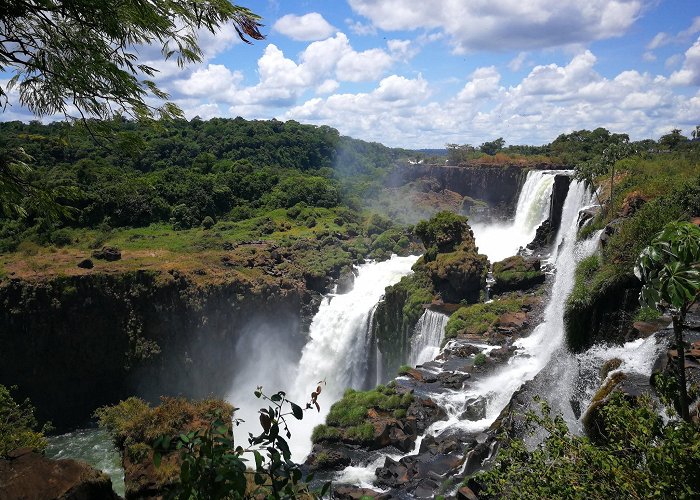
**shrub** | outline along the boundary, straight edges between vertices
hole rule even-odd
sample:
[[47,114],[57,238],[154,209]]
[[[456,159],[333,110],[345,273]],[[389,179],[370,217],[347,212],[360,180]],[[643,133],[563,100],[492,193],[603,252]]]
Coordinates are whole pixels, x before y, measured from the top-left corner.
[[321,441],[332,441],[340,439],[341,435],[340,431],[337,428],[322,424],[315,427],[312,432],[311,439],[313,443],[317,443]]
[[28,399],[21,403],[17,403],[12,397],[9,389],[0,384],[0,457],[5,457],[14,450],[20,448],[30,448],[36,451],[42,452],[48,444],[44,434],[50,430],[50,424],[45,424],[41,429],[34,415],[35,410]]
[[202,221],[202,227],[207,230],[212,228],[215,224],[215,223],[214,219],[210,216],[206,216]]
[[672,420],[665,423],[649,398],[640,398],[631,403],[617,391],[600,411],[607,439],[596,445],[586,437],[571,434],[562,416],[553,416],[547,404],[542,402],[541,415],[529,413],[527,422],[533,434],[546,436],[534,449],[522,439],[512,439],[502,446],[492,470],[472,478],[483,488],[482,493],[488,498],[694,498],[697,493],[697,472],[700,468],[697,445],[700,440],[698,425]]
[[482,353],[477,353],[474,359],[474,366],[481,366],[485,364],[487,360],[486,354]]
[[347,431],[347,437],[350,439],[361,442],[368,442],[372,440],[374,436],[374,426],[370,423],[366,423],[351,427]]

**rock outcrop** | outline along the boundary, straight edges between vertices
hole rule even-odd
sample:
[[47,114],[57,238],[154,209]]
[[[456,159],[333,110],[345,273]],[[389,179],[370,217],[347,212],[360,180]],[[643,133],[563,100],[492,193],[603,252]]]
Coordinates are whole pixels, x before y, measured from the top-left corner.
[[[456,166],[417,164],[407,164],[399,165],[389,174],[387,183],[388,187],[398,187],[419,179],[428,179],[438,183],[438,189],[451,191],[486,203],[502,215],[508,216],[513,213],[519,192],[527,173],[527,169],[520,165],[485,164],[467,164]],[[542,164],[528,166],[529,168],[550,169],[562,168],[561,165]]]
[[46,281],[5,280],[0,289],[0,384],[18,387],[18,398],[28,397],[36,407],[39,421],[49,420],[59,429],[83,424],[97,407],[114,403],[134,393],[152,401],[163,395],[182,395],[190,397],[225,396],[230,389],[237,367],[236,356],[243,358],[247,338],[253,339],[261,329],[285,332],[279,347],[298,352],[305,342],[302,325],[304,311],[313,314],[313,296],[297,283],[289,280],[252,281],[234,280],[200,287],[193,277],[174,271],[170,273],[136,271],[116,274],[97,273],[65,277]]
[[0,500],[31,499],[92,500],[116,500],[120,498],[113,490],[109,476],[83,462],[69,459],[55,460],[49,459],[29,449],[18,449],[6,459],[0,459]]
[[501,293],[519,290],[526,290],[540,284],[544,283],[545,279],[545,273],[541,271],[539,259],[525,258],[521,256],[513,256],[493,264],[493,277],[495,281],[491,291],[494,293]]

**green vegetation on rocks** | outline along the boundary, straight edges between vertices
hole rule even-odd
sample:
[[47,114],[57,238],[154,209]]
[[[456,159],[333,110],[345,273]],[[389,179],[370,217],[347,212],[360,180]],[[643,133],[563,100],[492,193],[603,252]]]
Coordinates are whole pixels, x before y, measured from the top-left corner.
[[631,403],[620,392],[615,392],[609,402],[600,409],[606,432],[606,440],[594,444],[588,437],[571,434],[562,416],[553,416],[547,404],[543,404],[541,414],[531,413],[528,417],[529,425],[547,437],[533,449],[522,439],[510,439],[501,449],[491,470],[470,479],[481,486],[480,497],[513,499],[522,498],[559,498],[582,499],[635,498],[694,498],[697,494],[697,472],[700,468],[700,457],[697,425],[673,420],[665,422],[649,398],[641,398]]
[[520,312],[525,304],[525,300],[521,297],[515,296],[508,296],[496,299],[491,302],[475,304],[461,307],[451,315],[446,326],[445,335],[445,341],[455,337],[461,334],[474,334],[479,335],[488,332],[497,322],[500,315],[507,313]]
[[545,279],[545,274],[540,269],[540,264],[539,260],[533,259],[526,259],[521,256],[512,256],[493,264],[493,277],[495,281],[492,290],[495,293],[518,290],[525,290],[537,284],[543,283]]
[[358,391],[351,389],[346,390],[342,399],[332,405],[326,420],[326,424],[317,426],[314,430],[312,436],[312,442],[329,441],[344,439],[352,441],[366,442],[372,439],[374,434],[374,429],[370,421],[369,411],[371,410],[393,416],[395,418],[403,418],[405,411],[414,399],[410,393],[398,394],[394,386],[385,386],[381,385],[370,391]]
[[0,458],[6,457],[13,451],[19,448],[29,448],[41,452],[45,449],[48,443],[43,433],[50,431],[50,424],[40,427],[34,414],[34,409],[29,400],[19,403],[13,399],[10,389],[0,384]]

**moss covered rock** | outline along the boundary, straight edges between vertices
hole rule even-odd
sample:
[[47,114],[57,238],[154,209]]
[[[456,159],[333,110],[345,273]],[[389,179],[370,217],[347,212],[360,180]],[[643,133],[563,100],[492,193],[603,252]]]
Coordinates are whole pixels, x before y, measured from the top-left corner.
[[492,289],[494,293],[500,293],[518,290],[526,290],[544,282],[545,280],[545,273],[541,271],[539,259],[526,259],[521,256],[512,256],[493,264],[493,277],[495,281]]
[[192,401],[181,398],[162,398],[160,406],[152,407],[139,398],[131,397],[113,406],[100,408],[96,412],[100,425],[108,431],[121,454],[125,477],[126,498],[148,498],[165,494],[179,481],[181,460],[178,452],[172,452],[163,456],[159,468],[153,462],[153,444],[160,436],[175,436],[195,430],[205,430],[218,411],[223,421],[231,421],[234,409],[231,405],[221,400]]

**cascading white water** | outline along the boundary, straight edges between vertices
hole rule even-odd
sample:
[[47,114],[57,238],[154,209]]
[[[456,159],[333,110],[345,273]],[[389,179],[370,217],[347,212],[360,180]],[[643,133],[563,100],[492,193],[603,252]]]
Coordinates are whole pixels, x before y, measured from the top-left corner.
[[303,424],[294,428],[291,443],[294,459],[302,460],[311,449],[310,436],[314,426],[323,422],[331,405],[340,398],[347,388],[361,388],[368,379],[368,359],[375,355],[371,341],[371,322],[373,310],[384,293],[386,287],[397,283],[402,277],[411,273],[411,267],[419,257],[413,256],[403,257],[393,256],[390,260],[365,264],[360,266],[351,291],[342,295],[331,294],[324,299],[310,326],[310,338],[303,350],[295,380],[290,386],[292,401],[304,403],[320,381],[326,381],[319,399],[322,409],[319,413],[309,411],[305,413]]
[[[577,221],[579,209],[590,203],[590,194],[583,184],[575,181],[571,183],[563,210],[561,228],[555,241],[553,260],[557,270],[551,294],[551,299],[544,312],[544,321],[534,329],[531,335],[515,342],[517,350],[507,365],[492,375],[481,380],[472,385],[467,392],[453,392],[440,396],[440,403],[449,412],[449,421],[436,423],[432,430],[437,432],[448,427],[458,427],[471,432],[483,431],[494,421],[518,388],[525,382],[532,379],[547,363],[554,352],[563,345],[564,339],[563,313],[565,301],[573,286],[575,268],[578,261],[594,251],[598,243],[597,233],[592,239],[576,243]],[[478,421],[460,420],[458,417],[463,410],[464,400],[475,397],[485,397],[487,401],[486,406],[486,417]]]
[[409,358],[409,365],[414,366],[433,360],[439,353],[441,343],[444,337],[445,329],[449,316],[444,314],[427,309],[419,319],[414,329],[414,333],[411,339],[411,350]]
[[475,223],[471,224],[480,252],[487,255],[491,261],[498,261],[516,254],[519,248],[525,246],[533,240],[537,228],[548,216],[550,202],[554,179],[556,174],[569,173],[568,171],[550,171],[534,170],[529,172],[519,195],[514,222],[501,224],[490,224]]
[[563,348],[557,351],[537,382],[530,390],[548,401],[554,412],[562,415],[571,431],[579,433],[583,430],[579,415],[585,412],[595,394],[604,381],[600,378],[600,370],[605,362],[615,359],[620,360],[620,366],[607,375],[621,370],[627,374],[636,374],[648,377],[658,356],[667,347],[653,336],[637,339],[619,346],[611,345],[596,345],[581,353],[574,354]]

